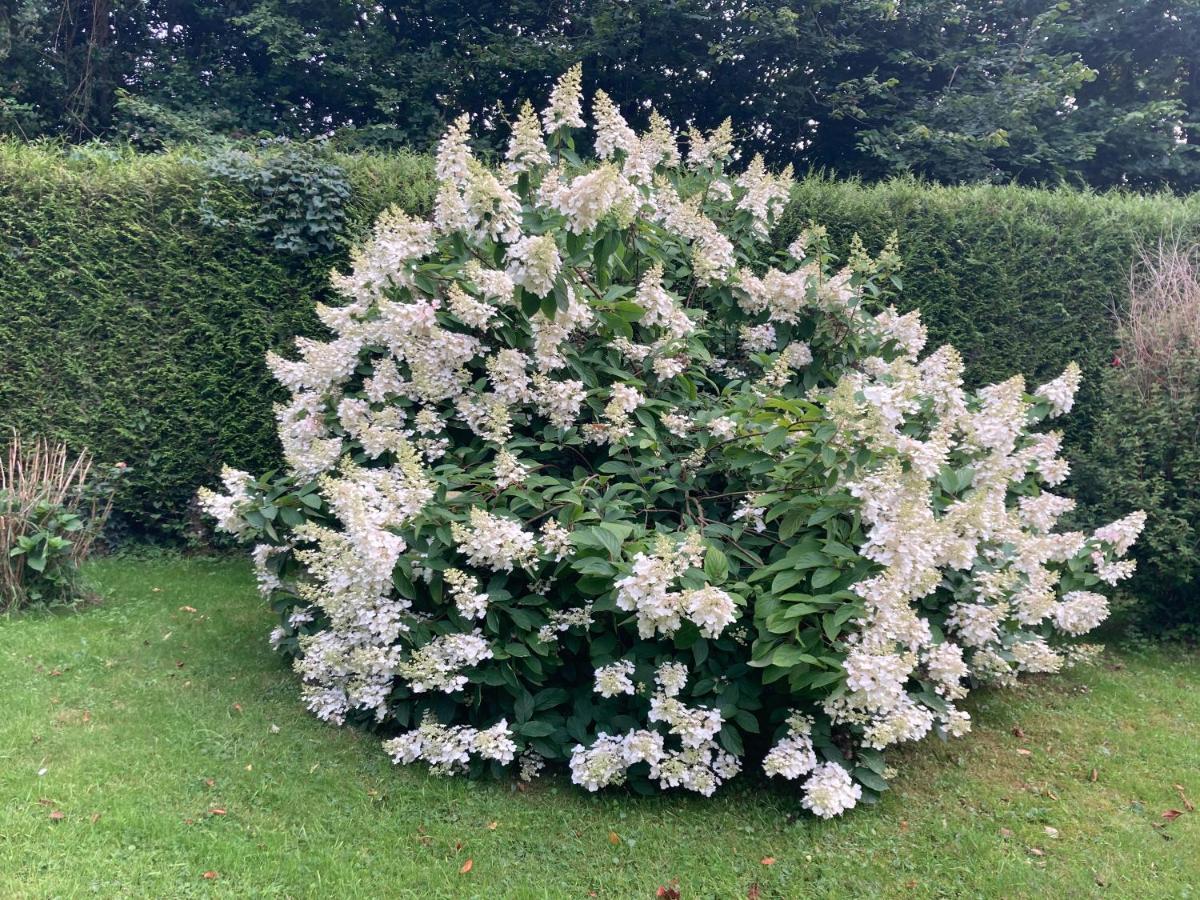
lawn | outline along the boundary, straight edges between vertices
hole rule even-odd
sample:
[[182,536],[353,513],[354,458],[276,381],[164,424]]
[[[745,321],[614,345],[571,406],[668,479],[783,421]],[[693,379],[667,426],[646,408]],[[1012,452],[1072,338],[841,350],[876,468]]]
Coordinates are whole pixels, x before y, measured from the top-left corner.
[[556,776],[521,792],[511,783],[470,783],[392,766],[371,736],[318,723],[298,703],[295,677],[265,644],[272,617],[257,598],[248,567],[237,561],[161,559],[101,561],[89,569],[104,601],[76,612],[0,618],[0,681],[5,687],[0,734],[0,897],[651,897],[676,883],[681,897],[1200,897],[1200,818],[1184,797],[1200,798],[1200,656],[1176,649],[1128,648],[1109,652],[1101,664],[1005,692],[979,693],[970,705],[976,732],[951,744],[929,742],[898,760],[902,775],[883,803],[825,823],[802,814],[794,791],[744,776],[711,801],[673,794],[644,800],[617,792],[589,796]]

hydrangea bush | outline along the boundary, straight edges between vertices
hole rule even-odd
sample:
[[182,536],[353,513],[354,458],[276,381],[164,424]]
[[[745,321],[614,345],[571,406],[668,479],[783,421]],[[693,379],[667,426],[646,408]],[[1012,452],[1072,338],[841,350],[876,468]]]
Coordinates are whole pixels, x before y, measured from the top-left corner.
[[885,750],[899,743],[969,731],[961,700],[976,683],[1011,684],[1020,672],[1053,672],[1088,652],[1066,642],[1104,620],[1107,600],[1093,588],[1129,575],[1124,555],[1143,524],[1140,512],[1090,534],[1054,531],[1071,502],[1048,491],[1068,475],[1056,432],[1032,429],[1071,409],[1078,367],[1029,393],[1019,377],[969,392],[952,346],[922,356],[927,336],[916,312],[901,315],[883,299],[900,285],[894,245],[872,257],[857,243],[838,261],[817,226],[780,252],[767,237],[789,194],[790,172],[771,174],[758,157],[738,168],[728,121],[708,135],[688,130],[686,157],[670,124],[654,113],[638,135],[601,91],[592,100],[594,127],[585,132],[579,68],[561,78],[540,115],[527,103],[517,116],[504,162],[489,168],[471,155],[467,117],[456,120],[437,147],[438,197],[432,222],[389,210],[334,284],[345,303],[317,308],[328,339],[297,339],[298,359],[268,359],[293,399],[276,411],[288,472],[259,479],[226,469],[224,493],[201,492],[219,526],[253,544],[260,586],[282,618],[271,642],[294,660],[308,708],[323,719],[377,726],[393,760],[471,776],[511,767],[526,779],[557,763],[588,791],[625,783],[640,791],[681,787],[707,796],[749,764],[802,785],[804,808],[828,818],[888,789]]

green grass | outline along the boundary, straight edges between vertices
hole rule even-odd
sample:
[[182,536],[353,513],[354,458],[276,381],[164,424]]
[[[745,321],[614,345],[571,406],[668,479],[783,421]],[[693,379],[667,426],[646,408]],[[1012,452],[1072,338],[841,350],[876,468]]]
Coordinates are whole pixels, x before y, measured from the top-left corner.
[[[234,561],[108,560],[91,567],[105,601],[77,612],[0,619],[0,897],[650,897],[677,878],[682,897],[749,897],[826,897],[1179,897],[1200,895],[1200,812],[1189,813],[1174,784],[1200,802],[1200,657],[1173,649],[1111,651],[1101,665],[1008,691],[978,695],[971,705],[976,733],[953,743],[928,742],[898,761],[903,774],[883,803],[825,823],[801,814],[795,791],[743,777],[709,801],[673,794],[644,800],[620,793],[588,795],[556,777],[520,792],[510,783],[471,783],[392,766],[371,736],[318,723],[299,704],[295,677],[265,644],[272,617],[255,595],[248,567]],[[1161,817],[1169,808],[1185,811],[1172,822]]]

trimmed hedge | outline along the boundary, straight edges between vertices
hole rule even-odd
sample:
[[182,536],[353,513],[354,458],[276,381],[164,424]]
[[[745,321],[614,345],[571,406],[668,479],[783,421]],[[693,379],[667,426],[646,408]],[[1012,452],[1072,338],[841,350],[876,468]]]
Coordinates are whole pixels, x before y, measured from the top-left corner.
[[[55,150],[0,143],[0,427],[47,433],[133,467],[117,509],[138,532],[177,535],[186,528],[195,487],[212,482],[224,459],[258,472],[275,466],[278,451],[270,405],[281,396],[262,362],[267,349],[285,347],[294,334],[313,333],[312,299],[327,294],[327,270],[344,259],[344,251],[304,257],[274,249],[269,236],[212,222],[253,219],[256,200],[241,186],[217,180],[185,153],[147,156],[102,153],[65,157]],[[1114,340],[1109,309],[1123,294],[1135,244],[1170,230],[1200,235],[1200,200],[1003,187],[942,188],[905,180],[870,185],[810,178],[800,184],[777,237],[784,243],[810,218],[827,226],[840,247],[856,232],[873,248],[897,229],[906,263],[903,308],[921,307],[935,343],[951,340],[965,356],[970,379],[995,380],[1017,370],[1043,381],[1075,358],[1087,375],[1067,440],[1072,453],[1086,452],[1099,411],[1100,374],[1112,358]],[[337,157],[353,185],[343,246],[363,232],[380,209],[393,202],[421,214],[431,205],[433,181],[426,157],[404,155]]]

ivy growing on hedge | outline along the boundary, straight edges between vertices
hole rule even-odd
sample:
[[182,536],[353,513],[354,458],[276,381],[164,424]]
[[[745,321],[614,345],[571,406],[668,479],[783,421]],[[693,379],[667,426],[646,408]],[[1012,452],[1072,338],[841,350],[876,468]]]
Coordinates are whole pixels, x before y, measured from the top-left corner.
[[[186,151],[152,156],[61,152],[0,143],[0,427],[49,434],[133,467],[116,507],[126,523],[137,532],[178,537],[187,531],[195,488],[214,481],[222,459],[235,459],[256,472],[274,467],[279,459],[271,406],[280,395],[262,360],[298,333],[317,334],[311,300],[328,292],[328,268],[344,260],[344,249],[391,202],[423,216],[433,201],[430,160],[414,155],[336,157],[333,161],[351,185],[336,249],[303,255],[276,248],[270,230],[217,228],[212,220],[253,221],[263,215],[262,199],[244,180],[222,177]],[[922,310],[934,343],[950,340],[964,353],[971,382],[999,379],[1019,370],[1036,383],[1057,374],[1071,358],[1081,362],[1086,378],[1068,433],[1068,455],[1087,450],[1099,412],[1100,375],[1113,357],[1114,339],[1109,308],[1121,298],[1136,243],[1170,229],[1200,235],[1200,200],[996,187],[936,188],[906,180],[870,185],[811,178],[799,185],[778,237],[785,244],[811,218],[829,226],[834,245],[844,247],[856,231],[871,248],[896,229],[905,261],[903,303]]]

